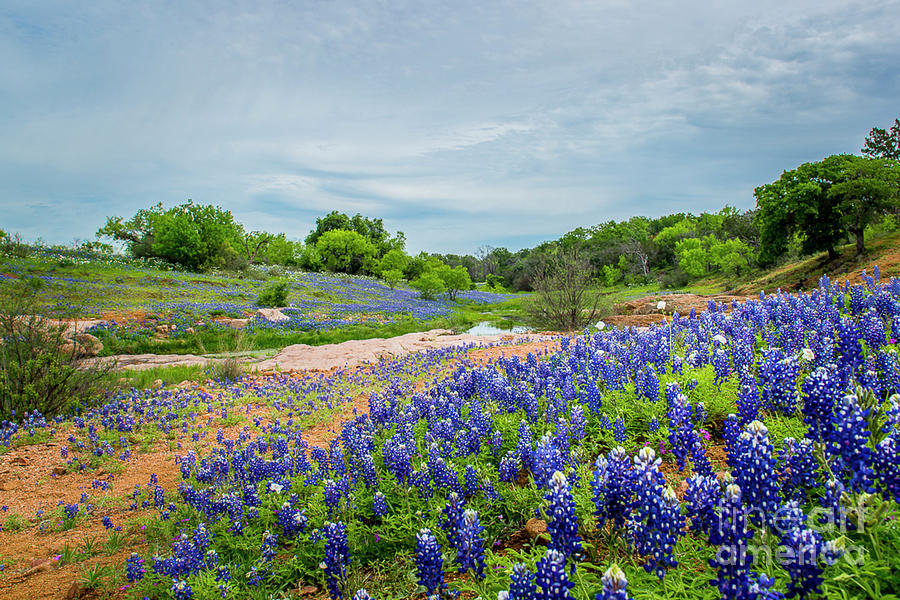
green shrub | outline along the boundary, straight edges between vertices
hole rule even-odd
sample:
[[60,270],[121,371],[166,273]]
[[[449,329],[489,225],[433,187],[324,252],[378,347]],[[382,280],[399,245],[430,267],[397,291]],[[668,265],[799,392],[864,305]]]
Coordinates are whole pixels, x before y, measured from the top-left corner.
[[289,283],[285,280],[273,282],[265,286],[259,294],[256,303],[258,306],[269,307],[274,307],[285,306],[287,302],[288,292],[288,287]]
[[394,289],[401,279],[402,279],[403,275],[402,271],[396,269],[392,269],[382,272],[381,276],[390,289]]
[[244,366],[239,359],[233,357],[229,357],[221,361],[209,361],[204,368],[204,373],[207,378],[227,382],[236,382],[244,373]]
[[421,299],[434,299],[445,292],[445,285],[443,280],[433,271],[427,271],[418,278],[409,284],[419,291]]
[[27,411],[39,410],[44,416],[51,416],[65,410],[72,405],[87,405],[101,394],[112,364],[99,364],[86,369],[78,353],[78,346],[68,341],[64,328],[45,316],[36,297],[42,283],[38,280],[28,280],[0,286],[0,419],[20,417]]

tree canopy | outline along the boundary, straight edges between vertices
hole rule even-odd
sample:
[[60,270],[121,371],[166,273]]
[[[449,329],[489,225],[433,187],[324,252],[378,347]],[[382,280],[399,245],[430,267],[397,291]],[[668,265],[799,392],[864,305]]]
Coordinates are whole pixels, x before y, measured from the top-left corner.
[[761,261],[771,262],[784,253],[792,236],[800,240],[802,253],[807,254],[819,251],[827,251],[830,260],[837,256],[835,246],[852,234],[856,236],[858,253],[864,252],[864,234],[866,227],[882,217],[897,202],[897,165],[895,161],[846,155],[832,155],[819,162],[804,164],[790,171],[785,171],[777,181],[758,187],[754,192],[759,209],[757,219],[760,229]]

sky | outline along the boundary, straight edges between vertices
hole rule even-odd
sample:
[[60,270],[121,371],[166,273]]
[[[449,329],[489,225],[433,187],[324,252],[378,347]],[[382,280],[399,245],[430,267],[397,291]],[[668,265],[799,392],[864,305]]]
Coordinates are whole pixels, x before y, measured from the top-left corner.
[[307,0],[92,2],[5,0],[0,5],[0,228],[56,244],[91,239],[109,215],[129,216],[160,201],[168,207],[188,200],[225,207],[249,230],[265,230],[303,239],[319,217],[332,210],[383,218],[388,230],[405,232],[409,252],[474,253],[480,245],[518,249],[611,219],[754,207],[753,189],[802,163],[838,153],[858,153],[871,127],[888,128],[900,113],[900,1],[821,0],[647,2],[642,0],[517,2]]

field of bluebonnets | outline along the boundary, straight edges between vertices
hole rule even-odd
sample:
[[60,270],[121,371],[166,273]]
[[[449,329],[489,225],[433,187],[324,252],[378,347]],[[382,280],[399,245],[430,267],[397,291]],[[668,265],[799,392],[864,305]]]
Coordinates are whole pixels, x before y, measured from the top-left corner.
[[[39,414],[2,427],[4,444],[19,444],[49,428],[73,427],[61,457],[74,469],[94,468],[97,460],[126,460],[147,437],[160,436],[178,450],[180,479],[175,489],[161,488],[155,474],[133,490],[129,510],[155,512],[143,520],[138,549],[115,571],[95,574],[128,598],[272,598],[309,590],[332,598],[473,597],[510,599],[623,598],[895,598],[900,586],[900,368],[896,351],[900,330],[900,279],[879,283],[877,270],[862,286],[843,286],[824,278],[812,293],[762,295],[743,304],[711,306],[703,314],[671,315],[665,324],[644,329],[596,329],[565,339],[547,356],[499,357],[483,365],[461,360],[464,350],[436,352],[380,365],[343,393],[339,376],[301,388],[288,377],[238,382],[215,394],[207,390],[122,393],[100,408],[47,424]],[[360,393],[368,405],[341,424],[330,441],[317,446],[302,437],[318,408]],[[88,493],[77,503],[64,503],[42,527],[63,528],[103,516]],[[228,428],[256,402],[268,402],[270,419],[255,418],[236,434]],[[129,519],[126,511],[107,523],[113,536]]]
[[[259,293],[274,279],[288,282],[287,320],[275,322],[253,317],[241,335],[251,347],[278,347],[299,341],[317,343],[333,341],[328,332],[351,329],[358,338],[368,328],[389,335],[431,327],[465,324],[460,309],[466,305],[494,304],[511,298],[507,295],[474,290],[461,291],[457,303],[444,297],[423,300],[416,291],[403,287],[392,289],[378,279],[330,273],[287,271],[283,268],[254,267],[254,271],[243,277],[232,274],[199,274],[175,270],[164,262],[131,259],[123,256],[70,249],[38,247],[26,258],[0,258],[0,279],[36,278],[45,284],[41,296],[48,312],[61,317],[110,320],[88,329],[106,345],[105,353],[175,352],[232,350],[226,345],[235,332],[233,326],[221,323],[222,318],[246,318],[255,315]],[[153,338],[162,324],[170,327],[163,340]]]

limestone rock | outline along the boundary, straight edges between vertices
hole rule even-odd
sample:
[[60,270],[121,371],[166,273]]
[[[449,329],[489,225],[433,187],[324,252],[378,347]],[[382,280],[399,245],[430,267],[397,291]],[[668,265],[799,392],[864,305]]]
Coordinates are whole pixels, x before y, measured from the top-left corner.
[[279,322],[289,320],[291,318],[281,312],[281,310],[277,308],[261,308],[256,311],[255,316],[271,322]]
[[537,538],[541,535],[547,533],[547,523],[543,520],[535,518],[531,518],[526,522],[525,529],[531,539],[533,540]]

